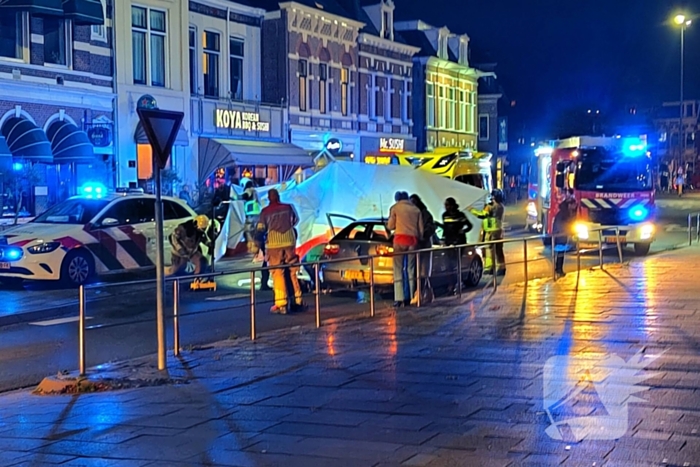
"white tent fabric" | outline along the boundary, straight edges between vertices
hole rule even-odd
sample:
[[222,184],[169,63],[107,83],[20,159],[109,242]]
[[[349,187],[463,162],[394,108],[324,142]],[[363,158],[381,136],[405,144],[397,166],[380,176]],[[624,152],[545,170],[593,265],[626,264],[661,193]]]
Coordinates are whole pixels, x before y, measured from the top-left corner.
[[[282,201],[294,205],[300,217],[298,246],[303,250],[311,243],[325,236],[327,241],[332,236],[326,215],[330,213],[348,216],[356,219],[372,217],[376,218],[387,217],[396,191],[405,191],[411,194],[419,194],[434,217],[439,220],[443,211],[444,200],[449,197],[455,198],[463,211],[471,207],[482,208],[487,192],[478,188],[438,176],[425,171],[405,166],[387,166],[364,164],[355,162],[335,161],[302,183],[280,192]],[[472,243],[478,242],[481,222],[475,217],[468,214],[475,227],[468,236],[468,241]],[[339,224],[342,228],[348,222]],[[264,199],[263,206],[268,203]],[[334,227],[340,227],[334,222]]]

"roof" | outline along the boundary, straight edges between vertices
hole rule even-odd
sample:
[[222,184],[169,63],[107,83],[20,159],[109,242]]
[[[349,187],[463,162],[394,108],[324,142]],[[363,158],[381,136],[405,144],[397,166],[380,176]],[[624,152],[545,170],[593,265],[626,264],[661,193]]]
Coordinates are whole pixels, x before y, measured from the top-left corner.
[[404,41],[409,45],[411,45],[420,49],[416,56],[437,56],[437,51],[432,44],[423,31],[417,30],[402,30],[400,33]]
[[379,0],[335,0],[341,8],[345,10],[348,18],[364,23],[365,25],[361,30],[361,32],[379,36],[380,32],[376,28],[363,7],[363,3],[370,5],[379,3]]
[[[312,8],[323,11],[327,11],[328,13],[347,18],[352,19],[352,16],[335,0],[290,0],[296,3]],[[279,4],[286,2],[277,0],[236,0],[235,3],[242,3],[249,6],[265,9],[267,11],[275,11],[280,9]]]

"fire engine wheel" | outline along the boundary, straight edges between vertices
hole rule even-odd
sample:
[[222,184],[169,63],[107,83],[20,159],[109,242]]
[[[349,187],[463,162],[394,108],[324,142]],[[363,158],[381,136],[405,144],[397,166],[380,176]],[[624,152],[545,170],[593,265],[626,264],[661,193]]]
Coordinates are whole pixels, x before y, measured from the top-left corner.
[[639,256],[645,256],[649,253],[650,249],[650,243],[635,243],[634,246],[634,250],[636,255]]
[[76,287],[88,283],[93,277],[95,270],[94,261],[90,253],[82,251],[71,251],[64,259],[61,268],[61,281],[70,286]]

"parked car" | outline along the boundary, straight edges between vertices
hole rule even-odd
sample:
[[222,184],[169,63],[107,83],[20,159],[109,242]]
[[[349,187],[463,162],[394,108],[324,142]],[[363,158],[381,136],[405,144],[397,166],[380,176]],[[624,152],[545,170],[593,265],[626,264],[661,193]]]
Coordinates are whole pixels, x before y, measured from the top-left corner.
[[[16,286],[24,280],[61,281],[74,286],[86,283],[94,276],[153,268],[156,260],[155,197],[137,192],[123,192],[101,196],[76,196],[54,206],[29,223],[6,230],[0,236],[0,282]],[[177,225],[197,215],[192,209],[179,199],[163,196],[165,238]],[[165,247],[165,262],[170,265],[170,248]]]
[[[353,220],[327,243],[324,249],[323,259],[341,259],[341,261],[322,264],[322,280],[325,287],[333,289],[354,289],[368,286],[370,282],[370,259],[360,259],[364,256],[378,256],[374,261],[374,282],[376,287],[381,288],[394,287],[392,237],[386,226],[386,219],[370,219]],[[456,277],[457,269],[454,250],[437,245],[431,255],[430,281],[433,288],[456,285],[452,282]],[[475,247],[463,247],[462,252],[462,282],[465,287],[474,287],[480,283],[483,273],[483,263],[480,250]],[[328,219],[332,227],[332,217],[351,218],[331,214]]]

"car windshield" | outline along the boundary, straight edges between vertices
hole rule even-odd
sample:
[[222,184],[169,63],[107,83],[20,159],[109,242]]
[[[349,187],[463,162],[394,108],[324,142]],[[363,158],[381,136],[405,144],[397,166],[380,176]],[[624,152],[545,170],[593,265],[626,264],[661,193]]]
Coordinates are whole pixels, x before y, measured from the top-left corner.
[[68,224],[83,225],[89,222],[102,210],[109,204],[109,201],[98,199],[70,199],[54,206],[44,213],[35,218],[34,223],[61,224]]
[[652,190],[650,165],[647,156],[633,157],[625,156],[621,153],[599,150],[583,151],[577,166],[575,181],[575,187],[582,190],[616,192]]
[[371,223],[363,222],[361,223],[352,223],[339,232],[334,238],[334,240],[360,240],[369,241],[388,242],[391,238],[390,234],[384,225],[380,223]]

